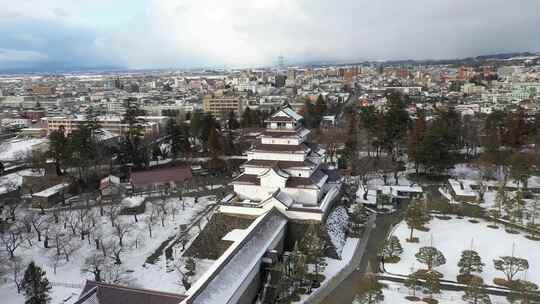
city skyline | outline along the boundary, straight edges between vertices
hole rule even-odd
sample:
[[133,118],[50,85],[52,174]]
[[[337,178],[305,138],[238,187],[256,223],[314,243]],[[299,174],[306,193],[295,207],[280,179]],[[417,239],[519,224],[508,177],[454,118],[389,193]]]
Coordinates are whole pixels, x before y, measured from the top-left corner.
[[290,63],[317,61],[345,61],[458,58],[505,52],[540,51],[540,22],[535,14],[540,8],[540,3],[528,0],[514,7],[503,1],[437,1],[414,0],[404,3],[356,1],[343,1],[337,4],[320,1],[195,1],[189,0],[141,1],[95,1],[91,3],[63,0],[41,1],[30,0],[16,2],[0,0],[3,9],[0,13],[0,69],[48,70],[78,68],[115,67],[132,69],[266,66],[275,65],[279,55],[284,55]]

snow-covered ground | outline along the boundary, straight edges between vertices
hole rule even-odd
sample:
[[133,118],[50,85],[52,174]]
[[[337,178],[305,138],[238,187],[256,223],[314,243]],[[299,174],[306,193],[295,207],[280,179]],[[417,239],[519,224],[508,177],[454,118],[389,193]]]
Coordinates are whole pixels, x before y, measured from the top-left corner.
[[[478,169],[473,166],[469,164],[458,164],[454,166],[454,168],[449,170],[449,175],[456,178],[466,180],[471,180],[472,183],[476,183],[480,175]],[[497,170],[494,175],[495,180],[491,180],[485,183],[491,186],[499,186],[504,179],[504,175],[501,170]],[[528,180],[528,188],[540,188],[540,176],[531,176]],[[522,184],[510,178],[507,182],[507,186],[512,187],[522,186]]]
[[[159,212],[154,213],[155,218],[152,227],[152,237],[149,236],[149,231],[146,224],[155,206],[148,207],[146,213],[137,216],[138,222],[135,222],[135,217],[131,215],[119,216],[117,220],[128,225],[130,230],[124,241],[126,245],[121,255],[122,262],[121,267],[124,272],[124,281],[128,281],[132,286],[161,291],[177,293],[183,293],[185,288],[179,283],[180,277],[171,263],[166,264],[164,256],[158,258],[155,264],[145,264],[146,260],[164,241],[178,233],[181,225],[187,225],[193,222],[209,204],[214,203],[206,197],[199,198],[196,204],[193,197],[185,197],[185,210],[182,210],[182,203],[176,198],[167,199],[167,203],[169,207],[167,216],[162,227]],[[80,271],[84,267],[85,259],[96,252],[94,242],[82,241],[76,236],[69,242],[78,248],[70,256],[69,263],[64,258],[59,262],[55,274],[53,264],[55,248],[43,249],[43,243],[38,242],[35,234],[32,239],[33,247],[25,246],[16,250],[15,255],[20,257],[26,262],[34,261],[47,272],[47,277],[53,286],[51,294],[52,298],[51,304],[64,303],[71,303],[79,296],[80,288],[86,279],[93,279],[93,275]],[[0,281],[0,302],[4,303],[4,299],[9,299],[6,303],[13,304],[24,303],[23,295],[17,295],[14,283],[9,280],[7,284]],[[102,217],[97,216],[97,229],[104,240],[114,235],[109,218],[106,215]],[[192,282],[202,275],[213,262],[208,260],[196,260],[197,266]],[[193,239],[199,232],[199,228],[194,227],[189,234],[189,239]],[[62,222],[54,228],[63,230]],[[72,294],[76,294],[69,301],[63,301]],[[181,245],[177,245],[174,251],[181,251]],[[135,240],[137,240],[138,248],[134,246]],[[73,288],[64,286],[74,284]],[[68,227],[65,234],[70,234]],[[91,238],[96,237],[98,232]],[[175,214],[174,219],[171,213]]]
[[32,150],[32,146],[43,143],[47,141],[47,139],[37,139],[34,138],[30,139],[14,139],[9,141],[3,142],[0,146],[0,161],[12,161],[25,156]]
[[[389,273],[407,275],[412,269],[416,270],[427,267],[418,262],[414,256],[420,247],[427,246],[433,246],[439,249],[446,258],[446,264],[435,269],[442,273],[446,279],[455,281],[459,270],[457,264],[463,250],[473,249],[478,252],[485,264],[483,273],[481,275],[486,283],[492,284],[495,277],[505,277],[502,272],[495,270],[493,260],[502,256],[511,255],[514,247],[514,256],[529,259],[529,269],[526,275],[527,280],[540,284],[540,260],[537,255],[540,250],[540,243],[525,238],[523,234],[508,234],[501,228],[497,229],[487,228],[488,223],[482,219],[478,224],[470,223],[467,218],[463,219],[441,220],[434,217],[427,226],[431,229],[427,232],[415,230],[413,235],[420,238],[420,243],[412,243],[406,242],[410,232],[405,222],[400,222],[392,234],[399,238],[404,250],[399,263],[384,265]],[[516,278],[523,278],[524,273],[520,273]]]
[[[412,294],[407,287],[396,282],[388,281],[381,280],[380,282],[386,286],[383,290],[384,299],[382,303],[395,304],[407,304],[414,303],[404,298]],[[462,297],[465,292],[455,291],[442,290],[440,294],[434,295],[434,299],[438,300],[439,304],[466,304],[467,302],[463,301]],[[502,296],[498,296],[490,295],[490,299],[492,304],[506,304],[509,302]],[[421,290],[416,292],[416,296],[421,298],[429,295],[423,295]],[[421,304],[426,302],[421,301],[419,302],[414,302]]]

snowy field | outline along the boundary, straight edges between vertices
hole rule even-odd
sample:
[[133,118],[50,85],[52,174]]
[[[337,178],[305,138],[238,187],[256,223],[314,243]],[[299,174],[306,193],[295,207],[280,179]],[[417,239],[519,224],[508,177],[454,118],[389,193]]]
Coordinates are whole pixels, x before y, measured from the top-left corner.
[[25,156],[31,151],[33,145],[39,144],[43,143],[47,141],[47,139],[12,139],[14,140],[7,141],[0,144],[0,161],[12,161]]
[[[526,275],[527,280],[540,284],[540,259],[538,255],[540,251],[540,243],[526,239],[523,234],[512,235],[505,232],[503,228],[493,229],[487,227],[488,223],[482,220],[477,224],[470,223],[467,219],[440,220],[435,218],[426,226],[430,228],[429,232],[414,231],[414,236],[420,238],[420,243],[411,243],[404,241],[409,237],[410,231],[404,221],[398,224],[393,234],[399,238],[404,250],[399,263],[395,264],[385,264],[386,271],[393,274],[409,275],[411,268],[416,270],[427,267],[418,262],[414,256],[420,247],[432,245],[441,251],[447,259],[445,264],[435,269],[444,275],[444,279],[455,281],[460,269],[457,265],[463,250],[473,249],[479,253],[485,266],[482,275],[485,283],[492,284],[494,278],[499,277],[504,278],[504,274],[494,269],[493,260],[501,256],[512,255],[512,247],[515,247],[514,256],[529,259],[529,270]],[[516,278],[523,279],[524,273],[520,273]]]
[[[383,291],[384,298],[383,303],[394,304],[407,304],[414,303],[404,298],[412,294],[407,287],[398,283],[389,281],[385,281],[381,280],[380,282],[386,286]],[[455,291],[442,290],[440,294],[434,296],[435,299],[438,300],[439,304],[466,304],[467,302],[463,301],[462,297],[465,292]],[[490,299],[492,304],[506,304],[509,302],[502,296],[498,296],[490,295]],[[415,296],[419,297],[428,296],[422,294],[422,291],[417,291]],[[421,304],[426,302],[421,301],[419,302],[413,302]]]
[[[466,180],[471,180],[471,182],[476,182],[479,178],[479,174],[478,170],[473,166],[469,164],[458,164],[454,166],[454,168],[449,170],[449,175],[456,178]],[[498,186],[504,178],[504,174],[501,170],[497,170],[494,174],[494,178],[497,180],[491,180],[485,183],[491,186]],[[540,176],[531,176],[528,180],[528,188],[540,188]],[[515,187],[522,184],[512,179],[509,179],[506,186]]]
[[[147,204],[146,212],[137,216],[137,223],[133,215],[119,215],[116,220],[119,224],[128,227],[123,241],[124,245],[121,250],[117,244],[118,238],[112,227],[108,214],[100,217],[98,208],[91,209],[97,224],[91,231],[90,241],[86,240],[82,241],[78,235],[71,235],[71,223],[65,230],[62,226],[64,221],[73,222],[73,217],[78,217],[78,211],[73,211],[69,214],[60,215],[60,224],[51,223],[49,229],[51,238],[50,249],[43,249],[43,242],[38,242],[35,233],[30,238],[33,245],[24,244],[16,250],[15,255],[23,259],[25,264],[33,260],[47,272],[47,276],[53,288],[51,292],[52,304],[65,303],[72,303],[77,299],[80,292],[80,288],[86,279],[93,279],[93,274],[82,272],[87,257],[102,253],[95,248],[94,238],[100,238],[110,245],[109,250],[120,250],[121,265],[107,264],[107,267],[114,267],[121,275],[117,276],[122,283],[127,283],[131,286],[176,293],[183,293],[184,289],[180,282],[181,275],[175,270],[177,266],[183,267],[183,261],[176,259],[176,263],[166,262],[164,256],[158,257],[154,264],[145,264],[146,259],[166,240],[179,234],[180,225],[188,225],[201,217],[200,230],[196,225],[190,230],[188,240],[193,240],[203,227],[207,218],[202,212],[213,202],[206,197],[199,198],[197,204],[193,197],[184,197],[184,211],[181,202],[178,198],[170,198],[165,201],[166,215],[161,214],[162,205]],[[15,285],[7,275],[8,282],[0,281],[0,302],[12,304],[24,303],[24,296],[17,294]],[[57,257],[54,241],[55,230],[63,233],[62,238],[68,238],[64,242],[68,244],[69,262],[62,254]],[[213,262],[209,260],[197,260],[195,275],[192,279],[192,283],[205,272]],[[174,246],[175,256],[181,256],[181,245]],[[150,238],[149,226],[153,232]],[[56,263],[56,274],[53,268]]]

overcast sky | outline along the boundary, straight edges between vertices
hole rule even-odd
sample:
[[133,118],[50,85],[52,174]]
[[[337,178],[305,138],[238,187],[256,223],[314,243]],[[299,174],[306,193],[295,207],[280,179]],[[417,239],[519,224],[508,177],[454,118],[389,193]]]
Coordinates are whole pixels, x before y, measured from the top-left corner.
[[186,68],[206,66],[265,66],[275,64],[279,55],[283,55],[290,63],[317,60],[361,60],[451,58],[512,51],[540,51],[540,0],[343,0],[339,1],[303,0],[53,0],[0,0],[0,70],[15,68],[72,67],[116,66],[130,68]]

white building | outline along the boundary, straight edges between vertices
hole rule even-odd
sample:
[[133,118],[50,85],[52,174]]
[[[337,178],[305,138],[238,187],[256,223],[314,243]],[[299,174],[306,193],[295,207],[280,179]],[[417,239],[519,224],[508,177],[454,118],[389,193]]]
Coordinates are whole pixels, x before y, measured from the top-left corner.
[[244,173],[231,182],[234,188],[235,195],[219,207],[221,212],[259,216],[275,206],[289,217],[299,219],[322,220],[324,216],[339,193],[340,185],[335,171],[325,170],[324,162],[326,151],[317,145],[308,142],[310,131],[302,126],[303,117],[289,108],[284,108],[274,114],[266,121],[268,129],[260,135],[260,141],[247,152],[248,161],[243,165]]

